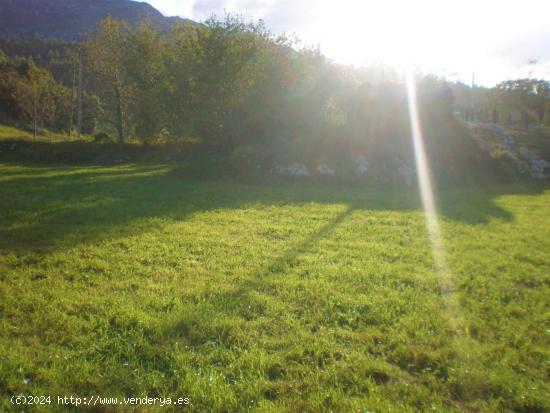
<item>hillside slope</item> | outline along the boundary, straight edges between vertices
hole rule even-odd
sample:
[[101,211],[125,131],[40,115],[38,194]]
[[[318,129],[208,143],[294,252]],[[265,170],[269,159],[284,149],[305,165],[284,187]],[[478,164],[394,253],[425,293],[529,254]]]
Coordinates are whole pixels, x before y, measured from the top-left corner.
[[153,7],[147,3],[124,0],[0,0],[0,36],[33,36],[69,40],[80,40],[89,32],[94,30],[102,19],[108,15],[124,20],[134,24],[143,19],[149,19],[157,29],[166,30],[179,23],[195,23],[190,20],[177,17],[166,17]]

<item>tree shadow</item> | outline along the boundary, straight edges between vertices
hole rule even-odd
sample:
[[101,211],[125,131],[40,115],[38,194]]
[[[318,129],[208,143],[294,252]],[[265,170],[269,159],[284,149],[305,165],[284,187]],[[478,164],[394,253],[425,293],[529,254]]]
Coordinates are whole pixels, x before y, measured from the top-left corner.
[[[354,210],[383,210],[406,211],[422,210],[417,188],[348,186],[312,184],[307,181],[268,185],[248,185],[230,179],[224,180],[216,179],[202,180],[174,174],[174,166],[158,164],[143,164],[112,167],[85,166],[73,167],[55,167],[33,166],[20,170],[4,163],[0,187],[0,250],[7,251],[35,249],[53,251],[85,243],[91,243],[136,235],[154,229],[156,225],[149,218],[160,217],[182,221],[194,213],[223,209],[237,209],[252,205],[280,205],[313,203],[326,204],[344,204],[349,206],[348,215]],[[547,184],[517,184],[512,186],[488,186],[439,190],[437,196],[440,214],[447,219],[474,225],[485,224],[492,219],[513,220],[514,216],[495,201],[499,196],[506,194],[536,195],[548,188]]]
[[338,212],[319,228],[311,231],[304,239],[283,248],[281,252],[275,252],[275,259],[257,260],[247,270],[245,276],[232,282],[232,288],[227,291],[218,291],[215,298],[220,304],[215,306],[217,315],[206,320],[201,312],[178,312],[164,325],[163,335],[185,340],[190,346],[200,346],[213,341],[231,346],[231,334],[223,324],[218,323],[223,317],[236,318],[243,318],[248,321],[257,317],[264,311],[257,307],[257,301],[250,294],[267,293],[280,276],[288,273],[299,257],[314,250],[318,243],[329,236],[337,227],[353,214],[356,209],[353,205],[347,205],[342,212]]

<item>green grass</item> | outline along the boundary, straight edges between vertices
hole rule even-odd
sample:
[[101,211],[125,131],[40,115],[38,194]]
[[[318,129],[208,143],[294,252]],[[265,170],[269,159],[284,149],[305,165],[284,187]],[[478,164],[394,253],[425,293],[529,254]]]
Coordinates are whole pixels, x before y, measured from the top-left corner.
[[[441,291],[441,275],[436,271],[416,190],[323,186],[296,183],[283,186],[258,186],[191,179],[174,174],[170,166],[150,164],[104,167],[33,166],[4,163],[0,165],[0,390],[0,410],[15,410],[6,397],[16,394],[190,397],[189,411],[206,412],[256,411],[261,412],[402,412],[417,411],[550,412],[550,314],[550,191],[539,185],[498,186],[438,191],[440,218],[448,267],[456,291]],[[27,411],[70,411],[58,406],[35,406]],[[156,406],[139,411],[178,411],[176,408]]]
[[[34,141],[33,131],[27,131],[3,124],[0,124],[0,141],[8,139],[13,140]],[[37,135],[36,142],[64,142],[72,139],[66,134],[58,133],[46,130],[44,130],[39,134]],[[74,135],[72,140],[77,139]],[[90,139],[87,136],[86,139]]]
[[0,140],[9,139],[14,139],[29,140],[33,138],[32,133],[6,125],[0,124]]

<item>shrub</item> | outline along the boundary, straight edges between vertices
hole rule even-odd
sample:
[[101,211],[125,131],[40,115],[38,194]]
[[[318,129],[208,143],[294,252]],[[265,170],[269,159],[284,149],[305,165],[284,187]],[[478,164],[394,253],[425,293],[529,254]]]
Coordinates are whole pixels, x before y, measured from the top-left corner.
[[111,143],[114,141],[113,140],[107,133],[103,132],[99,132],[94,135],[94,142],[97,143],[103,144],[104,143]]
[[265,166],[265,157],[258,148],[249,145],[245,145],[239,147],[232,152],[228,159],[230,167],[239,174],[243,175],[247,175]]

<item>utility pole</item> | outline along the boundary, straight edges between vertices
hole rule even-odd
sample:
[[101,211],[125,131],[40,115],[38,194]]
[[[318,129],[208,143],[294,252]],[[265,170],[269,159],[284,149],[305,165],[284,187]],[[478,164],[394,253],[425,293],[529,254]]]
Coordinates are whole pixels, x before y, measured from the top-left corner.
[[37,135],[37,102],[35,98],[33,108],[34,128],[33,141],[36,141]]
[[74,121],[74,113],[76,97],[77,92],[76,89],[76,66],[77,64],[75,59],[73,57],[73,77],[71,95],[71,102],[70,123],[69,133],[70,137],[72,137]]
[[472,72],[471,92],[471,118],[474,122],[475,120],[475,90],[474,92],[475,86],[475,72]]
[[82,74],[83,70],[82,66],[83,66],[82,50],[80,50],[79,55],[79,67],[78,84],[79,82],[78,91],[78,101],[77,124],[77,138],[79,141],[81,137],[82,125],[82,107],[83,83]]

